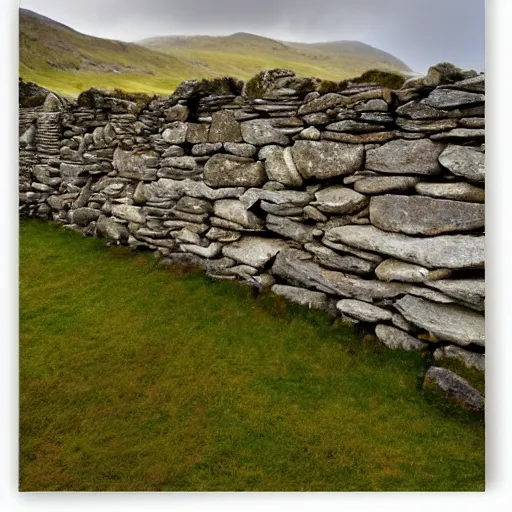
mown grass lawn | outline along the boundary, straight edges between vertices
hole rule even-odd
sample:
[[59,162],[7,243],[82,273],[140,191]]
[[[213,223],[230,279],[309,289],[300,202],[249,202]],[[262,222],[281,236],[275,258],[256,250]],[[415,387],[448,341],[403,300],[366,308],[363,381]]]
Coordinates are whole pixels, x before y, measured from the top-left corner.
[[321,313],[288,306],[268,295],[254,300],[248,288],[228,282],[212,282],[199,273],[183,274],[154,267],[152,256],[120,248],[105,248],[101,239],[84,239],[78,234],[44,221],[22,220],[20,227],[20,490],[27,491],[333,491],[484,490],[484,428],[482,418],[443,409],[420,390],[426,362],[420,355],[388,350],[361,340],[348,326],[336,325]]

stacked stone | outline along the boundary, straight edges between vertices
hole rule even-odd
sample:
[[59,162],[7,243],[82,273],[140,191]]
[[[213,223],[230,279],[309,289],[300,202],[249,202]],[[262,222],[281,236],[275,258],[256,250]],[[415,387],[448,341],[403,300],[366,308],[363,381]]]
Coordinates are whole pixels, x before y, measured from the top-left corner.
[[[471,73],[457,81],[413,81],[397,92],[370,85],[350,84],[342,91],[323,94],[293,89],[293,75],[279,76],[276,87],[267,86],[262,99],[231,95],[194,97],[192,81],[179,87],[176,95],[155,100],[141,113],[129,102],[96,95],[94,107],[74,105],[68,109],[58,154],[45,152],[47,170],[59,162],[58,176],[33,164],[32,190],[45,194],[34,215],[51,209],[51,217],[88,235],[103,236],[110,242],[159,251],[162,264],[181,262],[203,267],[210,276],[222,279],[240,279],[258,288],[268,288],[294,302],[325,309],[347,321],[373,325],[378,339],[388,347],[434,352],[437,359],[454,358],[481,371],[484,365],[484,134],[485,76]],[[25,190],[19,190],[22,204],[29,202]],[[22,164],[29,168],[33,163],[23,158]]]

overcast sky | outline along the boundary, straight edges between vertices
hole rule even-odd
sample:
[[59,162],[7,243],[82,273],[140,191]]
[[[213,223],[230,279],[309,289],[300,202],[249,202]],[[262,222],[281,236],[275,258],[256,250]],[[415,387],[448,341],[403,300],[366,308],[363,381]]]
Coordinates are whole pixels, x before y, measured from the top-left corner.
[[417,72],[425,72],[429,66],[442,61],[452,62],[464,68],[484,69],[485,47],[485,29],[484,0],[210,0],[82,0],[78,2],[67,0],[21,0],[21,7],[33,10],[84,33],[106,38],[130,41],[161,35],[225,35],[236,32],[248,32],[283,40],[310,42],[342,40],[358,40],[388,52],[401,59]]

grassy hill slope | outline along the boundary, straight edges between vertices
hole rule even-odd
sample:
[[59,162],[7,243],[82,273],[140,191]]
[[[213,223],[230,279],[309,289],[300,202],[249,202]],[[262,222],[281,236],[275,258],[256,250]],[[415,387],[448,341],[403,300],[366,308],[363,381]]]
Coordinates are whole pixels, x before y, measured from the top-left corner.
[[406,72],[410,69],[402,62],[391,55],[359,42],[349,41],[311,44],[299,43],[287,43],[251,34],[239,33],[223,37],[199,36],[175,36],[154,38],[135,43],[126,43],[82,34],[62,24],[28,10],[20,9],[20,75],[23,79],[34,82],[64,94],[73,95],[92,86],[104,88],[121,88],[126,90],[169,95],[183,79],[204,78],[231,75],[245,80],[263,69],[278,67],[292,68],[299,76],[313,76],[334,80],[340,80],[356,76],[371,68]]

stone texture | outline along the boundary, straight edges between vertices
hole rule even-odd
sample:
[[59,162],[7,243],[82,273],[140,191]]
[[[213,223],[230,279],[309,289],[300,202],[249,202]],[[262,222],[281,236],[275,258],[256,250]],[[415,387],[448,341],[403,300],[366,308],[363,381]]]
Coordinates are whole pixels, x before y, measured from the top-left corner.
[[440,291],[449,296],[469,304],[483,308],[485,299],[485,279],[458,279],[450,280],[444,279],[438,281],[426,284],[430,287]]
[[446,359],[454,359],[463,363],[468,368],[474,368],[481,372],[485,372],[485,355],[469,351],[461,348],[455,345],[448,345],[436,349],[434,353],[434,359],[437,361],[442,361]]
[[453,173],[463,177],[470,181],[483,182],[485,179],[485,155],[474,148],[465,146],[449,145],[439,156],[439,162]]
[[424,267],[394,259],[387,259],[378,265],[375,271],[376,276],[381,280],[387,282],[396,281],[403,282],[422,283],[428,281],[433,281],[448,278],[451,274],[451,270],[445,269],[430,270]]
[[306,103],[301,106],[298,111],[298,115],[303,115],[315,113],[324,111],[330,109],[339,105],[343,105],[347,103],[347,98],[335,93],[327,93],[327,94]]
[[392,315],[391,311],[385,309],[362,301],[351,299],[344,299],[337,302],[336,306],[339,311],[361,321],[372,323],[383,321],[391,320]]
[[156,169],[148,167],[148,159],[152,157],[152,155],[139,155],[128,151],[124,151],[118,147],[115,151],[113,157],[113,168],[118,171],[118,175],[122,177],[147,181],[151,181],[156,179]]
[[406,261],[431,268],[461,269],[466,268],[481,268],[484,264],[484,237],[476,237],[465,235],[442,236],[423,238],[415,238],[400,234],[385,232],[373,226],[342,226],[328,231],[325,238],[332,242],[340,242],[360,249],[382,253]]
[[461,346],[466,346],[472,344],[485,346],[485,320],[483,316],[473,311],[455,305],[434,303],[418,297],[407,295],[394,303],[397,310],[410,322],[434,335],[441,340],[453,342]]
[[417,177],[401,176],[377,176],[373,177],[369,177],[358,180],[354,184],[354,190],[362,194],[382,194],[382,193],[394,191],[394,192],[405,191],[414,187],[418,182],[421,179]]
[[257,268],[262,268],[280,251],[289,247],[284,240],[255,237],[244,237],[237,242],[225,246],[222,251],[225,256],[244,264]]
[[314,178],[322,180],[350,174],[361,168],[363,163],[364,153],[364,149],[362,145],[357,145],[347,144],[325,141],[296,141],[292,148],[292,156],[298,171],[305,179]]
[[208,140],[210,143],[227,142],[242,142],[242,136],[240,127],[240,123],[236,120],[233,112],[229,110],[220,110],[213,113],[209,133]]
[[100,215],[100,211],[96,209],[85,207],[80,207],[70,212],[71,214],[72,223],[74,223],[80,226],[87,226],[91,222],[98,219]]
[[329,213],[346,214],[356,212],[361,210],[368,205],[368,198],[365,196],[349,188],[341,186],[332,186],[318,191],[315,195],[316,201],[311,204],[324,213]]
[[112,206],[112,214],[118,218],[141,224],[145,222],[145,216],[141,212],[141,208],[137,206],[133,206],[124,204],[120,204]]
[[308,226],[302,223],[291,220],[289,218],[277,216],[269,213],[266,218],[266,228],[286,238],[289,238],[300,243],[305,243],[310,241],[313,239],[315,228],[311,226]]
[[226,142],[223,146],[226,151],[233,154],[237,156],[246,157],[253,157],[257,153],[257,149],[254,145],[245,143],[240,143]]
[[366,168],[372,170],[385,173],[396,174],[431,175],[438,175],[441,171],[438,158],[444,148],[443,144],[435,143],[427,139],[422,139],[413,141],[401,140],[390,141],[378,148],[367,151],[366,158]]
[[376,227],[386,231],[397,232],[413,235],[438,235],[444,233],[476,230],[484,227],[485,221],[485,205],[476,203],[466,203],[457,201],[437,199],[421,196],[405,196],[389,194],[390,195],[376,196],[372,197],[370,203],[370,222]]
[[375,332],[377,337],[384,345],[393,350],[400,349],[408,351],[422,351],[427,348],[428,344],[419,340],[400,329],[391,326],[380,324],[376,326]]
[[245,208],[244,204],[237,200],[229,199],[223,199],[215,202],[213,209],[214,214],[219,217],[226,220],[237,223],[247,229],[259,229],[263,227],[263,221],[256,216],[256,215]]
[[284,285],[277,284],[271,287],[271,291],[277,295],[282,296],[291,302],[293,302],[303,306],[308,306],[309,308],[320,309],[328,309],[328,302],[327,297],[324,293],[311,291],[307,289]]
[[422,103],[435,108],[448,109],[471,106],[485,102],[485,96],[481,94],[469,92],[450,89],[436,88],[438,89],[433,90],[426,99],[422,100]]
[[268,119],[257,119],[253,120],[245,121],[241,123],[241,131],[244,142],[259,146],[271,144],[287,145],[289,141],[288,137],[272,125],[271,121]]
[[296,167],[292,157],[291,148],[285,148],[275,145],[269,145],[262,148],[259,153],[258,158],[265,161],[265,170],[267,175],[270,180],[279,182],[287,186],[302,186],[303,180]]
[[421,195],[433,197],[441,199],[453,199],[451,200],[479,203],[485,203],[485,190],[476,186],[464,182],[450,183],[436,183],[422,182],[415,185],[416,192]]
[[214,187],[228,187],[232,186],[255,187],[262,185],[266,179],[265,170],[262,162],[256,162],[246,158],[229,155],[216,154],[209,159],[204,168],[204,178],[205,184]]
[[329,269],[348,272],[358,274],[368,274],[375,269],[376,263],[358,257],[354,255],[346,254],[342,255],[327,247],[317,242],[306,243],[303,248],[314,255],[313,261]]
[[471,410],[480,411],[484,409],[485,404],[484,397],[464,379],[447,369],[435,366],[430,367],[425,376],[424,383],[424,388],[439,390],[445,393],[447,397],[453,400],[463,407]]
[[171,144],[183,144],[186,140],[188,126],[187,123],[176,121],[177,122],[170,123],[167,128],[163,131],[162,136],[163,140]]

